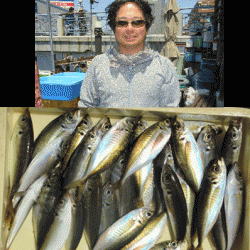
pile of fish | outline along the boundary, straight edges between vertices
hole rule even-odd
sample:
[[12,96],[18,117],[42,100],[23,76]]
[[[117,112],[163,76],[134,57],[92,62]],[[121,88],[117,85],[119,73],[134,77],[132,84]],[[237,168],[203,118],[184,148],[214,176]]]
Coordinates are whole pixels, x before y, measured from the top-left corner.
[[[12,139],[15,143],[13,154],[14,166],[10,166],[13,173],[9,178],[9,187],[5,215],[4,226],[8,233],[5,240],[5,249],[9,249],[13,241],[29,212],[33,207],[33,224],[36,246],[40,250],[76,249],[83,236],[91,250],[171,249],[202,249],[202,245],[207,236],[214,248],[220,250],[230,250],[236,237],[240,224],[243,207],[243,180],[238,163],[242,138],[242,123],[241,119],[231,121],[225,135],[222,147],[218,147],[217,136],[222,133],[222,129],[216,125],[205,125],[195,137],[184,121],[178,117],[170,117],[150,125],[140,117],[124,117],[111,126],[109,118],[105,116],[94,125],[89,115],[80,116],[80,109],[72,110],[61,115],[49,123],[34,141],[32,120],[28,108],[20,116],[14,129]],[[171,236],[171,241],[158,243],[167,225]],[[194,247],[194,242],[198,237],[198,245]]]

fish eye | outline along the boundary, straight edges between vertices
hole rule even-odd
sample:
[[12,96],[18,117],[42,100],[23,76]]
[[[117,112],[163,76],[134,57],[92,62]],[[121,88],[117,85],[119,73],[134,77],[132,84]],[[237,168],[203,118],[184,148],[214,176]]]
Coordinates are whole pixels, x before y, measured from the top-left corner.
[[84,135],[84,133],[82,132],[80,132],[80,135]]
[[64,205],[64,200],[62,198],[59,202],[59,206],[60,206]]
[[213,172],[217,174],[218,173],[220,172],[220,167],[216,165],[214,165],[213,170]]
[[22,122],[26,121],[26,118],[24,117],[23,116],[21,120]]
[[177,242],[175,241],[171,243],[172,248],[173,247],[177,247]]
[[175,125],[176,129],[179,129],[177,130],[181,129],[181,126],[180,122],[175,122]]
[[169,174],[165,175],[165,178],[164,178],[166,181],[170,181],[171,179],[171,174]]
[[69,147],[69,143],[68,142],[64,142],[66,143],[63,143],[62,147],[64,148],[62,149],[67,149]]
[[89,151],[90,149],[91,151],[92,147],[90,145],[87,147]]
[[237,137],[237,133],[235,132],[232,133],[232,138],[236,139]]
[[85,121],[84,119],[83,124],[88,125],[88,121],[86,119]]
[[95,136],[94,133],[91,133],[90,136],[92,139],[96,137]]
[[105,124],[104,127],[105,130],[108,130],[109,129],[109,125],[107,124]]
[[150,212],[148,212],[146,213],[147,217],[151,217],[152,215],[152,213]]
[[107,195],[110,195],[111,193],[110,189],[109,191],[108,189],[106,192]]
[[122,158],[120,161],[120,164],[124,164],[125,162],[124,158],[123,160]]
[[67,118],[71,121],[72,119],[73,121],[73,117],[70,113]]
[[207,134],[205,137],[205,139],[210,140],[212,139],[212,135],[211,134]]

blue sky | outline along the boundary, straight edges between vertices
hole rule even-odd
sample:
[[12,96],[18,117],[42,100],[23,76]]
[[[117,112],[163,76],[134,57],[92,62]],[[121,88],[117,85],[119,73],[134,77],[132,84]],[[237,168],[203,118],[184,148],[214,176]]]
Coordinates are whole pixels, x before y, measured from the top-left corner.
[[[115,0],[95,0],[99,2],[100,3],[95,3],[93,6],[93,11],[105,11],[105,9],[110,3],[114,1]],[[177,2],[180,8],[187,7],[194,7],[194,6],[197,2],[197,0],[177,0]],[[82,5],[85,10],[90,11],[90,0],[82,0]],[[80,0],[74,0],[75,5],[75,9],[79,8],[78,7],[78,1]],[[183,13],[188,13],[191,11],[183,11]],[[164,1],[167,2],[167,0]]]

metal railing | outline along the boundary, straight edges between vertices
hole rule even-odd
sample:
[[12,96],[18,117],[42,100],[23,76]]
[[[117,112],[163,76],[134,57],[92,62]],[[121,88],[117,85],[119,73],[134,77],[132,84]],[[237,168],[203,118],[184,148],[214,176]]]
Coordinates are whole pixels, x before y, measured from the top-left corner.
[[[59,13],[61,14],[55,13],[51,14],[52,36],[61,36],[63,35],[68,36],[82,36],[91,34],[90,20],[91,18],[90,13],[85,13],[83,16],[83,13],[75,12],[73,15],[69,16],[69,13]],[[48,23],[47,14],[35,14],[35,36],[49,36],[49,27]],[[110,28],[107,23],[107,12],[93,12],[92,19],[92,34],[94,34],[95,21],[100,21],[102,26],[102,30],[104,35],[112,35],[113,31]],[[194,29],[189,28],[189,32],[199,32],[197,31],[203,32],[208,29],[204,26],[205,22],[199,25]],[[183,34],[186,30],[184,26],[188,23],[188,19],[190,18],[191,14],[183,13]],[[210,23],[209,21],[206,23]]]
[[[90,20],[91,18],[89,13],[84,14],[79,12],[69,15],[69,13],[55,14],[51,14],[51,18],[52,32],[53,36],[58,36],[60,32],[59,33],[59,29],[63,29],[63,35],[68,36],[79,36],[90,35],[91,33]],[[47,14],[35,14],[35,36],[49,36],[49,27],[48,23]],[[114,32],[109,27],[106,22],[107,18],[107,14],[104,12],[93,13],[92,19],[93,19],[92,31],[94,31],[95,23],[96,21],[100,21],[102,25],[102,30],[104,34],[108,35]]]

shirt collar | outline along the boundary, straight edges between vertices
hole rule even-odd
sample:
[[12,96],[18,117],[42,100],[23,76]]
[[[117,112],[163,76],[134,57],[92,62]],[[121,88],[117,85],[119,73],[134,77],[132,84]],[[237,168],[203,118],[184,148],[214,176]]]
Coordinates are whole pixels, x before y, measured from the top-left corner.
[[155,51],[152,50],[149,45],[145,42],[143,49],[143,50],[135,54],[131,55],[127,55],[120,53],[119,47],[117,41],[116,44],[110,49],[108,53],[111,64],[111,66],[116,68],[120,66],[121,64],[126,65],[132,65],[144,62],[152,59],[155,54]]

